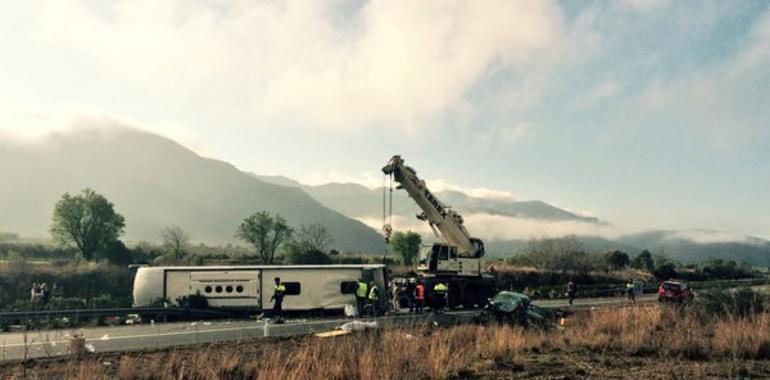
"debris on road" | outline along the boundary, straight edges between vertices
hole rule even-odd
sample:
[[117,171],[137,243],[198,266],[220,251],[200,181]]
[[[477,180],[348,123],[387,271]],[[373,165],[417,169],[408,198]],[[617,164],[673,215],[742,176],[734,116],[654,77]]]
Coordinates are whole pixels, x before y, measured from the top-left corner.
[[344,330],[332,330],[334,331],[329,331],[315,334],[316,337],[323,338],[327,338],[345,335],[351,334],[354,331]]
[[354,321],[347,322],[335,328],[335,330],[323,332],[315,334],[316,337],[325,338],[340,336],[345,335],[352,333],[356,331],[362,331],[379,328],[378,321],[373,321],[367,322],[356,320],[352,320]]
[[365,322],[357,320],[353,320],[355,321],[348,322],[338,327],[338,329],[345,331],[363,331],[369,329],[377,329],[379,326],[377,321]]

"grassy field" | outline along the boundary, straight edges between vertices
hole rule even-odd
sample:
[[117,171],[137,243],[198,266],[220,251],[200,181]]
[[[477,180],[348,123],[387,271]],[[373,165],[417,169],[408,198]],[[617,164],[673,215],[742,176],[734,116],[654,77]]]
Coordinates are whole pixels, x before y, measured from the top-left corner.
[[674,307],[650,305],[615,309],[601,309],[577,314],[566,320],[564,327],[545,331],[525,330],[517,327],[464,325],[451,327],[419,326],[378,330],[325,339],[310,337],[197,346],[154,352],[94,355],[79,359],[56,359],[6,364],[0,368],[2,378],[18,378],[223,379],[255,378],[260,379],[409,379],[562,377],[577,378],[651,378],[770,377],[770,314],[764,313],[744,318],[730,316],[710,317],[694,311],[683,311]]

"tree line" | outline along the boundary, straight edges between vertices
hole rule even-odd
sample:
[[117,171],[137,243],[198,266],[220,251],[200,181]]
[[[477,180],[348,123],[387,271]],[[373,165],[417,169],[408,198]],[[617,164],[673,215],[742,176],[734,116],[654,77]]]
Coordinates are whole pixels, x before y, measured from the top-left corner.
[[593,272],[603,272],[608,274],[613,271],[620,271],[628,269],[633,269],[645,271],[661,279],[666,279],[678,277],[691,280],[746,278],[754,276],[754,269],[749,264],[740,264],[730,260],[726,261],[721,259],[707,259],[697,264],[687,264],[675,261],[663,255],[653,254],[646,248],[633,257],[628,253],[617,249],[604,252],[588,252],[574,235],[561,238],[545,238],[529,240],[526,249],[505,259],[510,264],[520,266],[528,266],[543,270],[580,275],[586,275]]
[[[125,230],[125,218],[115,210],[114,204],[100,194],[87,187],[75,196],[66,192],[54,206],[52,222],[49,230],[53,239],[61,246],[75,250],[84,259],[90,261],[106,261],[122,264],[133,261],[129,250],[120,239]],[[279,215],[272,215],[265,211],[258,211],[244,219],[235,231],[235,237],[253,246],[258,261],[265,264],[276,263],[276,255],[280,248],[285,252],[286,260],[298,264],[323,264],[333,262],[331,257],[339,253],[329,247],[334,243],[331,235],[323,225],[317,223],[300,226],[296,229],[288,225],[287,221]],[[156,261],[172,263],[180,263],[188,259],[190,248],[190,235],[178,226],[169,226],[162,229],[159,235],[163,243],[163,253]]]

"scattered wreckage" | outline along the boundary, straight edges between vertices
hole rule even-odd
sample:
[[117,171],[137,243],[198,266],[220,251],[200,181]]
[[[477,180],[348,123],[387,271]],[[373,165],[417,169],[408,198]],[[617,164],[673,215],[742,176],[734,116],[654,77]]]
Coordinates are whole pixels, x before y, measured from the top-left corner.
[[503,323],[531,328],[549,328],[554,326],[554,314],[533,304],[529,297],[520,293],[508,291],[502,291],[491,297],[477,318],[477,322],[484,324],[492,322]]

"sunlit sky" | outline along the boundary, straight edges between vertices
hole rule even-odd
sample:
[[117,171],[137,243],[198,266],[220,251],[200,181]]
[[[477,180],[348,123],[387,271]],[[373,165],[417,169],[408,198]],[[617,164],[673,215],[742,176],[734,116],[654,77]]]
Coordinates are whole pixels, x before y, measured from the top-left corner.
[[509,193],[518,199],[537,199],[634,228],[706,228],[770,238],[770,12],[767,1],[369,1],[70,1],[0,2],[0,133],[11,138],[33,138],[48,131],[72,128],[84,117],[100,115],[175,139],[204,156],[227,160],[243,170],[288,176],[305,182],[354,181],[374,186],[382,179],[379,169],[393,153],[399,153],[425,177],[463,188]]

